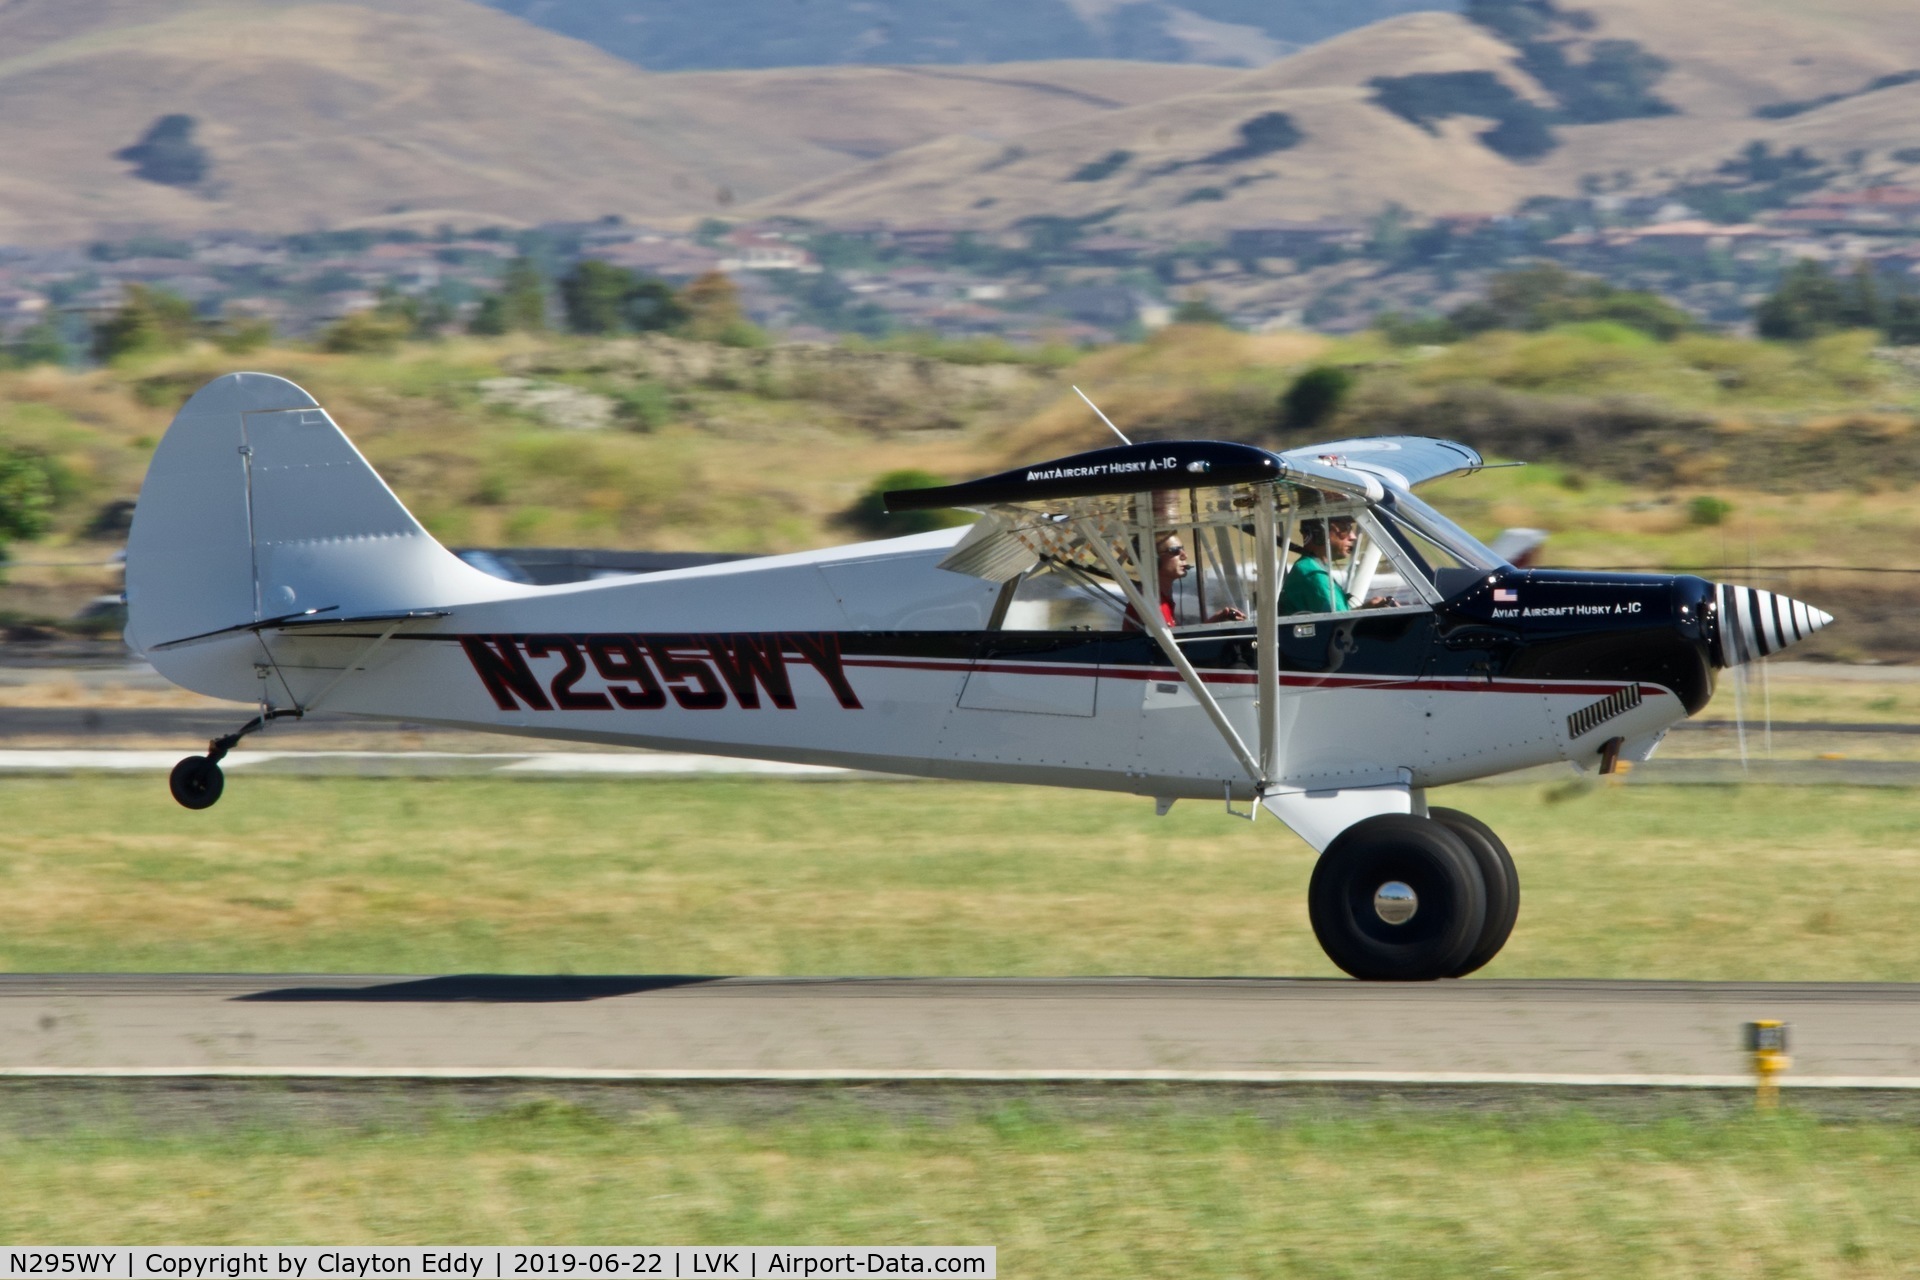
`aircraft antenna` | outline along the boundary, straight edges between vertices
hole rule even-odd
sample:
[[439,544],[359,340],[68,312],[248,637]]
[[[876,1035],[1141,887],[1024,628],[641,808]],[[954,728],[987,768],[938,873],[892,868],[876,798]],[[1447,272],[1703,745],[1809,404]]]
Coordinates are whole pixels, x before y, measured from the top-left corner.
[[1087,395],[1076,386],[1071,387],[1075,392],[1114,433],[1126,445],[1131,445],[1131,440],[1114,425],[1111,421]]

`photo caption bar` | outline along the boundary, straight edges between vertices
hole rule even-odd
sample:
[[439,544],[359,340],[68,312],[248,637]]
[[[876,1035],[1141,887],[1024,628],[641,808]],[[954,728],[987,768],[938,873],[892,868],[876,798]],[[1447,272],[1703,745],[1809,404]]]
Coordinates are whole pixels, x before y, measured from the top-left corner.
[[518,1278],[671,1277],[675,1280],[788,1280],[819,1277],[936,1276],[997,1280],[997,1249],[991,1246],[581,1246],[215,1246],[10,1246],[0,1251],[0,1278],[61,1277],[113,1280],[248,1280],[257,1276],[287,1280],[457,1277],[461,1280],[514,1280]]

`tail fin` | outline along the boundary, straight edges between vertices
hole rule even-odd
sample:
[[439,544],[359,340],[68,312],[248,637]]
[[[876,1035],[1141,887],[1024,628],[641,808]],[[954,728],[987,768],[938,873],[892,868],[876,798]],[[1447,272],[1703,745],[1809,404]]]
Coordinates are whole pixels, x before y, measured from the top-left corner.
[[478,572],[444,549],[422,528],[313,398],[290,381],[266,374],[236,373],[214,380],[184,404],[156,450],[137,504],[127,551],[128,644],[144,655],[171,641],[312,609],[336,611],[342,616],[398,609],[442,607],[521,594],[526,590]]

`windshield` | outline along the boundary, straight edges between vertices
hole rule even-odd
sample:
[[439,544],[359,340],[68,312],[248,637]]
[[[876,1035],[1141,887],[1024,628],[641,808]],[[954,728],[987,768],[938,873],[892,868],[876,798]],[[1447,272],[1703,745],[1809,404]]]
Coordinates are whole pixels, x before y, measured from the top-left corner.
[[1435,509],[1405,490],[1392,489],[1390,510],[1402,522],[1445,550],[1464,567],[1484,571],[1506,566],[1507,562]]

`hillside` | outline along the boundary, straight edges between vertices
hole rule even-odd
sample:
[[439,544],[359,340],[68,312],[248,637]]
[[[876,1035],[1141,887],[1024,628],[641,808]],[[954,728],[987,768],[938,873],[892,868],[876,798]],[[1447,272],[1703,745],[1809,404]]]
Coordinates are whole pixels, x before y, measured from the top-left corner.
[[948,138],[787,192],[761,207],[815,217],[888,217],[908,208],[983,227],[1038,215],[1075,216],[1106,210],[1114,228],[1184,238],[1273,220],[1368,216],[1392,202],[1426,214],[1504,211],[1530,195],[1572,195],[1593,178],[1620,190],[1658,190],[1691,173],[1707,172],[1752,141],[1809,148],[1830,161],[1864,150],[1867,169],[1896,181],[1914,170],[1891,153],[1914,147],[1910,85],[1875,88],[1920,66],[1920,15],[1882,0],[1845,0],[1838,4],[1707,0],[1680,7],[1651,0],[1605,0],[1558,8],[1548,0],[1479,0],[1467,16],[1415,13],[1356,30],[1202,92],[1039,130],[1000,145]]
[[861,64],[961,64],[1089,58],[1107,58],[1258,66],[1288,51],[1386,17],[1415,10],[1457,8],[1457,0],[1103,0],[818,0],[800,7],[787,0],[732,0],[727,5],[691,6],[675,0],[485,0],[495,7],[653,70],[677,70]]
[[[643,220],[712,214],[955,130],[1014,133],[1206,87],[1231,74],[1213,68],[1095,63],[921,72],[866,68],[660,76],[466,0],[363,0],[239,5],[225,0],[12,0],[0,7],[0,152],[0,242],[68,242],[142,228],[294,231],[383,217],[417,222],[527,222],[618,213]],[[200,163],[144,180],[125,151],[165,116],[188,116]]]

